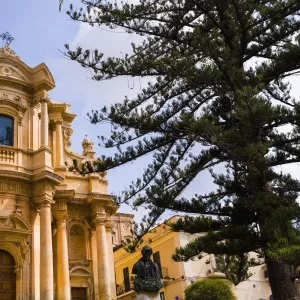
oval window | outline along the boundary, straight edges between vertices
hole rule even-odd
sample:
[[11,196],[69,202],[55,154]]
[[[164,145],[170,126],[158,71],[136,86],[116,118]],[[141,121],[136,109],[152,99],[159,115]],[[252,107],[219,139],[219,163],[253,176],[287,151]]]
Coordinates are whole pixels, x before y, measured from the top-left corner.
[[13,118],[4,115],[0,115],[0,145],[14,146],[13,145],[13,125],[14,123]]

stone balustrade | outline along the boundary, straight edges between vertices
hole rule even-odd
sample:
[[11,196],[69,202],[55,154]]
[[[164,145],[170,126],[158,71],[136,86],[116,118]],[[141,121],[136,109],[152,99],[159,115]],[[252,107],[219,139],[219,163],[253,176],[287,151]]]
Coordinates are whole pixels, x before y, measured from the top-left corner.
[[16,152],[15,150],[9,149],[2,147],[0,147],[0,162],[4,162],[13,163],[15,162]]

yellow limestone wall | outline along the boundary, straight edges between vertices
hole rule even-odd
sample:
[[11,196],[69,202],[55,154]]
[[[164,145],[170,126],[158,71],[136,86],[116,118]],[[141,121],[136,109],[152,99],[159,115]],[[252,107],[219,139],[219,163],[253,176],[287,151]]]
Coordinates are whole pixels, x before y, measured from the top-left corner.
[[[148,245],[152,247],[154,252],[159,251],[161,261],[162,269],[167,268],[167,273],[170,280],[164,280],[164,288],[159,292],[164,292],[166,300],[174,300],[176,296],[181,300],[184,300],[184,291],[188,285],[197,280],[208,278],[208,274],[212,271],[212,265],[207,263],[212,256],[208,254],[201,258],[193,261],[175,263],[171,257],[177,247],[184,246],[199,235],[192,235],[182,232],[172,232],[168,226],[161,224],[154,228],[151,233],[146,234],[143,238],[144,242],[135,253],[128,253],[122,248],[115,250],[114,253],[116,279],[116,283],[121,286],[124,280],[123,275],[123,269],[128,267],[131,276],[132,267],[136,261],[141,258],[141,250],[144,245]],[[271,294],[269,283],[264,276],[264,267],[259,266],[250,269],[252,276],[246,281],[241,283],[237,286],[232,288],[237,297],[237,300],[267,299]],[[118,295],[117,299],[127,300],[136,299],[135,292],[131,291],[126,293],[122,293]],[[175,216],[169,220],[171,222],[179,218]],[[211,273],[212,278],[217,273]]]
[[[180,245],[179,238],[179,234],[171,231],[169,227],[165,225],[159,225],[151,233],[147,234],[143,238],[145,242],[135,253],[127,253],[122,247],[114,252],[115,265],[116,281],[117,284],[123,284],[123,269],[128,267],[131,276],[132,267],[136,261],[142,257],[140,252],[142,247],[147,244],[152,247],[153,253],[159,251],[160,253],[161,264],[163,269],[167,267],[167,273],[171,280],[165,280],[165,287],[159,292],[164,292],[165,296],[165,299],[175,299],[175,296],[179,296],[183,300],[183,292],[186,288],[186,284],[183,263],[174,262],[171,257],[175,250]],[[134,295],[128,297],[124,296],[120,295],[118,299],[135,299]]]
[[13,145],[0,145],[0,251],[8,251],[15,260],[16,281],[11,286],[16,286],[15,290],[4,292],[16,294],[16,300],[70,300],[75,288],[84,288],[87,300],[116,300],[115,277],[113,265],[112,232],[111,216],[115,213],[118,207],[113,203],[113,198],[107,191],[106,173],[94,173],[84,177],[67,169],[64,162],[71,164],[75,158],[79,162],[95,159],[96,153],[93,148],[93,143],[87,137],[82,141],[83,153],[78,154],[71,151],[72,122],[76,116],[71,113],[70,105],[66,103],[58,103],[49,98],[48,92],[56,86],[49,68],[43,63],[33,68],[26,65],[9,47],[0,48],[0,114],[13,118]]

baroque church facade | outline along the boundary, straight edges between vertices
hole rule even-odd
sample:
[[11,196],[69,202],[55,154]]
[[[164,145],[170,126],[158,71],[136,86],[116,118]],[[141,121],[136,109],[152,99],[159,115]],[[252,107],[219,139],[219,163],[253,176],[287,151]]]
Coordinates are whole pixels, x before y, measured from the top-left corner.
[[0,48],[0,299],[5,300],[67,300],[71,299],[78,300],[110,300],[116,299],[116,294],[113,249],[113,243],[121,243],[123,226],[130,236],[132,216],[126,215],[122,226],[122,215],[115,215],[118,207],[113,201],[113,197],[108,193],[105,173],[90,174],[84,177],[69,171],[65,166],[66,161],[71,164],[74,159],[81,161],[94,159],[95,155],[92,142],[87,138],[82,141],[83,153],[78,155],[70,150],[72,130],[71,124],[75,117],[71,112],[69,104],[53,102],[47,93],[56,86],[52,76],[45,63],[32,68],[26,65],[9,47]]

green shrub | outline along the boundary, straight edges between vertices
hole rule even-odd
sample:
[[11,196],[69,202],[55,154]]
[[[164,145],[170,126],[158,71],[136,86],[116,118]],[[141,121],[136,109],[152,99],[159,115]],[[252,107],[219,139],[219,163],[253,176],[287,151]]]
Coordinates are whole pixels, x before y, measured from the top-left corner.
[[203,280],[199,280],[189,286],[185,291],[185,299],[188,300],[237,300],[233,293],[228,281],[220,279],[205,279]]

